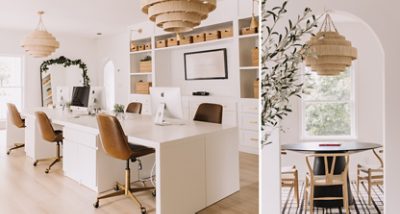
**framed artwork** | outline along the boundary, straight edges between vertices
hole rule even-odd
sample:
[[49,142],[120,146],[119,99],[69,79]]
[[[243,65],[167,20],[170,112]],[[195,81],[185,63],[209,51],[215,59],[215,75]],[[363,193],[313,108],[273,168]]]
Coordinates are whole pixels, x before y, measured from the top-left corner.
[[198,80],[221,79],[228,79],[227,60],[227,52],[226,47],[222,49],[218,49],[203,51],[186,53],[184,54],[185,74],[185,80]]

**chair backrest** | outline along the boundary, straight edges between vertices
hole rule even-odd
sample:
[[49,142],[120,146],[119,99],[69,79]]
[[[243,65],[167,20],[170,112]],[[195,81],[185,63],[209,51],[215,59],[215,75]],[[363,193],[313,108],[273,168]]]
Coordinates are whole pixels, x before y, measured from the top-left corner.
[[203,103],[201,104],[200,104],[197,110],[193,120],[207,122],[216,123],[221,124],[222,122],[223,106],[218,104],[207,103]]
[[343,179],[346,179],[348,171],[349,157],[350,156],[346,153],[342,153],[338,154],[338,153],[331,154],[325,153],[327,154],[319,154],[307,155],[306,157],[306,161],[308,169],[312,180],[314,177],[314,169],[311,165],[311,160],[312,158],[314,162],[316,158],[321,158],[323,159],[324,167],[324,171],[325,169],[323,176],[325,176],[325,183],[327,184],[331,184],[333,180],[333,176],[335,175],[335,169],[337,161],[337,158],[344,158],[345,162],[345,165],[343,171],[338,175],[342,175]]
[[21,117],[20,114],[17,109],[15,105],[11,103],[7,103],[8,113],[10,117],[12,122],[15,126],[19,128],[23,128],[25,127],[25,123]]
[[37,112],[35,112],[36,118],[38,122],[40,131],[41,131],[42,137],[44,139],[47,141],[52,142],[56,142],[57,140],[57,136],[55,132],[51,123],[51,122],[46,114],[46,113],[39,111]]
[[115,158],[123,160],[128,160],[131,156],[133,152],[132,151],[128,144],[127,138],[118,120],[113,116],[102,113],[97,115],[97,120],[100,134],[101,142],[103,148],[106,153]]
[[376,149],[374,149],[372,150],[374,154],[377,158],[381,166],[382,169],[384,166],[383,158],[382,158],[384,151],[383,149],[379,149],[379,151],[376,151]]
[[136,102],[130,102],[126,109],[127,114],[128,113],[134,113],[141,114],[142,108],[142,103]]

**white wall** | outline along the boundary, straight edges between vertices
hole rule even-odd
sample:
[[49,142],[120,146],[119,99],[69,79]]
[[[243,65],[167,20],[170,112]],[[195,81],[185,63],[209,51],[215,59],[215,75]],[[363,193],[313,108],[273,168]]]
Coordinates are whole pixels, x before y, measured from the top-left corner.
[[[383,102],[383,81],[384,57],[379,43],[372,32],[363,23],[355,22],[337,23],[335,24],[341,34],[345,36],[347,40],[351,41],[354,47],[358,48],[358,59],[353,62],[355,76],[355,88],[356,104],[355,108],[356,116],[356,130],[357,140],[363,142],[371,142],[383,144],[383,126],[384,116],[383,111],[384,107]],[[297,143],[301,141],[301,106],[300,99],[295,98],[290,101],[293,106],[294,112],[281,123],[283,130],[280,135],[280,140],[281,144]],[[357,154],[351,156],[350,174],[353,179],[355,178],[355,171],[357,163],[378,163],[372,152],[368,151]],[[283,165],[292,165],[294,162],[299,169],[300,175],[300,179],[304,179],[304,174],[306,170],[304,155],[290,152],[289,155],[283,156]]]
[[27,108],[41,106],[41,100],[40,69],[40,64],[45,60],[52,58],[56,58],[62,55],[71,59],[82,59],[86,64],[88,68],[88,74],[91,80],[91,85],[96,85],[97,83],[96,69],[95,52],[95,41],[92,39],[83,38],[67,35],[60,35],[56,34],[55,36],[60,43],[60,47],[54,54],[47,58],[37,59],[25,54],[23,49],[20,46],[20,42],[29,32],[22,31],[0,30],[1,39],[0,42],[0,54],[7,54],[23,56],[25,55],[24,85],[23,93],[24,99],[23,103],[23,108]]
[[[103,72],[104,67],[110,59],[114,64],[116,72],[115,77],[116,84],[115,95],[115,102],[120,104],[124,104],[128,103],[129,99],[130,87],[130,80],[128,79],[130,71],[129,44],[129,34],[127,29],[127,33],[98,39],[96,43],[97,47],[96,53],[97,59],[97,64],[99,71]],[[103,75],[98,75],[99,79],[99,84],[103,86]]]

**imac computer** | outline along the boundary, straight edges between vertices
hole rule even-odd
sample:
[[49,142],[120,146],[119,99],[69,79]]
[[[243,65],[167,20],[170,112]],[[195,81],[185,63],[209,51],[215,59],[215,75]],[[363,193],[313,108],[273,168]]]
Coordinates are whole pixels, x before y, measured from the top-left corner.
[[78,86],[77,86],[73,87],[71,102],[71,106],[78,107],[88,107],[88,104],[90,92],[90,87]]
[[[160,125],[165,125],[180,124],[183,122],[179,120],[183,118],[181,97],[180,88],[174,87],[151,87],[150,90],[151,99],[152,113],[154,116],[154,120],[155,124]],[[170,120],[172,119],[179,119],[177,120]]]

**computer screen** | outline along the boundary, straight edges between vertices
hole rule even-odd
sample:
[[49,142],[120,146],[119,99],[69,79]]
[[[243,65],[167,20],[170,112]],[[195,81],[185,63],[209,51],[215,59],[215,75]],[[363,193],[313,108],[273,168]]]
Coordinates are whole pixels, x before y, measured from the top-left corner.
[[155,115],[158,109],[161,105],[165,105],[164,114],[165,117],[169,118],[182,119],[183,117],[182,106],[180,88],[174,87],[151,87],[150,90],[151,98],[152,114]]
[[88,107],[89,96],[90,92],[90,87],[85,87],[81,86],[77,87],[78,86],[74,87],[73,88],[71,103],[71,106],[86,107]]

